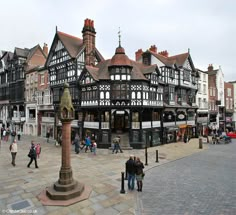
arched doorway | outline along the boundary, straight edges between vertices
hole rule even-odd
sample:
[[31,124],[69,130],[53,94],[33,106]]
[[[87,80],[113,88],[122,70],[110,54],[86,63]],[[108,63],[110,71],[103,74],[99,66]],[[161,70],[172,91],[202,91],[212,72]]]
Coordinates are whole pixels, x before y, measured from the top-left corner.
[[123,133],[129,131],[129,112],[126,110],[115,110],[112,114],[112,128],[113,132],[118,133]]

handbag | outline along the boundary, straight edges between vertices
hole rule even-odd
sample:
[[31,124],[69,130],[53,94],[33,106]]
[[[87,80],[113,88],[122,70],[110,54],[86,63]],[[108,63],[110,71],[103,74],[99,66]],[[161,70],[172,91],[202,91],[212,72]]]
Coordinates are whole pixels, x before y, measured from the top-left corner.
[[144,178],[145,174],[146,173],[142,173],[142,177]]
[[29,153],[28,152],[28,157],[31,158],[31,154]]

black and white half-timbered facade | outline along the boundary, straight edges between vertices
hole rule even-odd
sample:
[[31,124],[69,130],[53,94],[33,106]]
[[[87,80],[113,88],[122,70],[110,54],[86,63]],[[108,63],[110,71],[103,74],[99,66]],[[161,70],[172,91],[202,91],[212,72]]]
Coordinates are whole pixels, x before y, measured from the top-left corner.
[[125,49],[120,46],[115,50],[115,54],[111,59],[103,61],[94,66],[86,66],[83,71],[80,77],[81,105],[81,111],[79,119],[83,128],[83,134],[89,134],[97,139],[98,146],[104,148],[108,148],[111,144],[113,137],[119,135],[121,139],[121,143],[122,147],[144,148],[147,143],[150,146],[161,144],[161,116],[163,105],[163,94],[164,86],[160,83],[160,72],[157,65],[145,65],[129,59],[125,53]]
[[193,63],[189,52],[169,57],[167,51],[164,51],[157,53],[157,49],[154,44],[150,49],[144,52],[140,48],[136,53],[136,60],[143,63],[147,65],[157,64],[161,75],[160,79],[162,80],[159,82],[164,84],[163,95],[163,112],[162,129],[163,143],[175,142],[179,140],[183,140],[184,135],[186,134],[190,137],[194,137],[197,135],[196,130],[196,112],[198,107],[196,104],[196,96],[198,84],[199,75],[195,68]]
[[96,34],[93,21],[87,18],[84,22],[84,26],[82,31],[83,35],[83,39],[78,38],[62,32],[56,30],[56,33],[47,58],[46,66],[48,70],[49,76],[50,87],[53,95],[53,102],[55,114],[55,122],[57,129],[55,129],[55,137],[59,137],[61,132],[61,124],[57,116],[59,105],[64,83],[68,83],[70,91],[72,97],[72,101],[75,109],[75,120],[72,121],[72,133],[79,132],[80,135],[82,135],[81,125],[78,121],[79,115],[80,99],[79,84],[78,80],[85,65],[95,65],[100,61],[104,60],[102,56],[96,48],[95,43],[95,36]]
[[8,64],[7,62],[12,58],[13,54],[12,52],[6,51],[1,51],[0,49],[0,127],[2,127],[6,128],[10,126],[9,119],[10,106],[9,103],[9,77],[8,79],[9,73],[8,68]]

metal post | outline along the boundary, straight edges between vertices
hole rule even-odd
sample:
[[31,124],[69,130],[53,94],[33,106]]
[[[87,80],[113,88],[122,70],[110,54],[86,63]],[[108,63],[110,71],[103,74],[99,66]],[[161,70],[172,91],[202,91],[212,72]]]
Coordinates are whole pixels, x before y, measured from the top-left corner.
[[159,162],[158,154],[158,150],[156,150],[156,162]]
[[148,159],[147,146],[145,146],[145,165],[148,165]]
[[202,139],[200,136],[199,141],[199,149],[202,149],[203,148]]
[[123,180],[128,180],[127,175],[127,162],[125,165],[125,179]]
[[120,193],[123,194],[125,193],[124,184],[124,172],[121,172],[121,188]]

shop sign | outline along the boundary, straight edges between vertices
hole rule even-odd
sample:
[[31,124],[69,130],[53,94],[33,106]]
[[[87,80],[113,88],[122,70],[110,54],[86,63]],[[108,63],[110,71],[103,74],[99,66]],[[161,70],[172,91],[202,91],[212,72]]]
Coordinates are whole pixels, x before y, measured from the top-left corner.
[[184,119],[185,117],[185,115],[183,114],[179,114],[178,117],[180,120]]
[[232,122],[232,117],[226,117],[226,122]]

